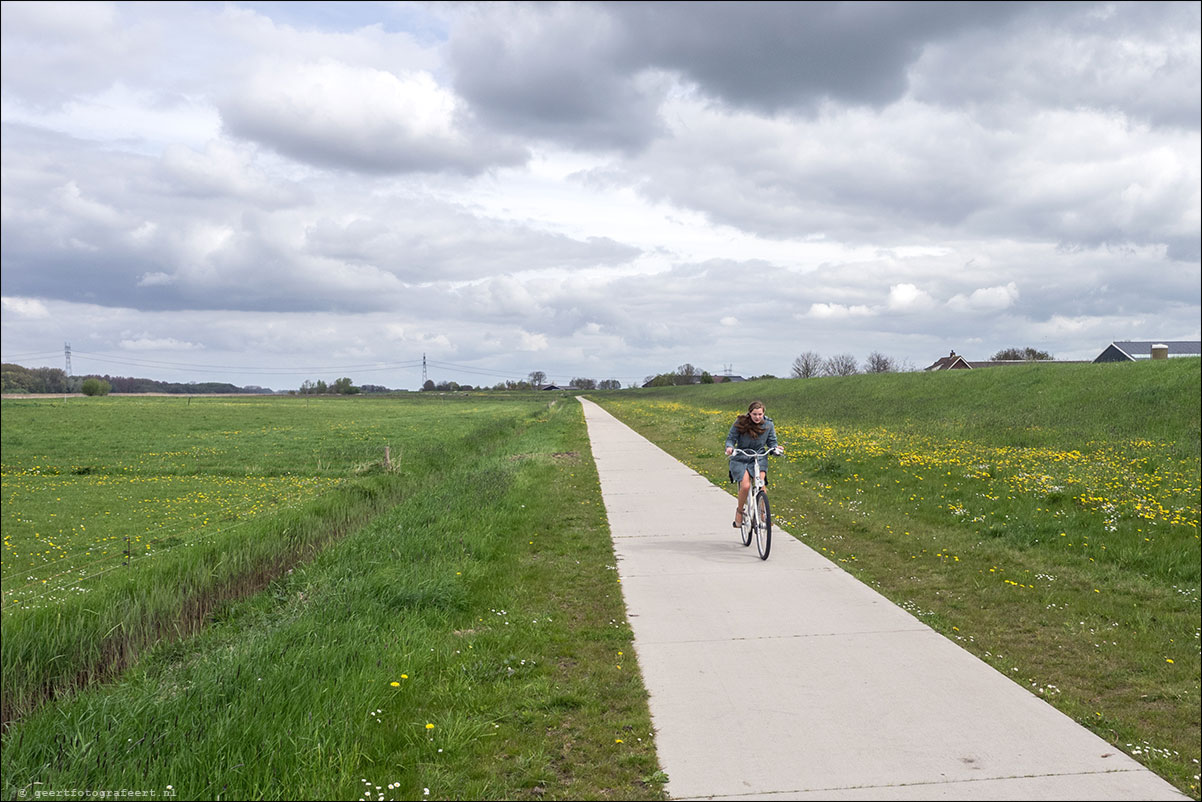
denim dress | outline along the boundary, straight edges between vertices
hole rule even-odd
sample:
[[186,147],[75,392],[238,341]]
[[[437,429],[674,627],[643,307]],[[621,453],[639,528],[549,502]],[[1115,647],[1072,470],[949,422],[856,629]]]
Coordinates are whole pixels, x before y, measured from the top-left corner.
[[[765,449],[776,449],[777,441],[773,420],[765,416],[763,424],[764,432],[758,437],[753,437],[749,434],[740,434],[737,429],[737,424],[731,426],[725,444],[728,447],[753,451],[761,451]],[[740,483],[744,474],[754,471],[754,458],[739,454],[732,454],[729,459],[729,474],[731,482]],[[762,471],[767,472],[767,461],[766,457],[760,457],[760,467]]]

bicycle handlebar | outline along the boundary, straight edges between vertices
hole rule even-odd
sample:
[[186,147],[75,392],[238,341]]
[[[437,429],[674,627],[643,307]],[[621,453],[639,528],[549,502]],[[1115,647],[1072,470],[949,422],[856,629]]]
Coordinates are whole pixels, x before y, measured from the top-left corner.
[[782,449],[779,445],[772,449],[766,448],[760,451],[753,451],[736,448],[732,449],[732,454],[742,454],[746,456],[756,457],[772,455],[773,454],[778,455],[782,453]]

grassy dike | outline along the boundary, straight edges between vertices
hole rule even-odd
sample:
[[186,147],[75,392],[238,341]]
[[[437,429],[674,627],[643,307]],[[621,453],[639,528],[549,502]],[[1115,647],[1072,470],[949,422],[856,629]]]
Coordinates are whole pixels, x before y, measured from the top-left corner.
[[2,754],[4,798],[131,789],[155,797],[195,799],[380,799],[663,798],[645,694],[635,661],[595,471],[579,404],[541,401],[508,407],[499,414],[473,415],[443,423],[436,414],[422,416],[435,452],[406,448],[401,501],[269,584],[264,592],[217,606],[200,633],[153,646],[115,680],[51,702],[5,729]]
[[776,381],[589,394],[619,418],[713,481],[727,487],[722,443],[733,418],[755,399],[764,401],[789,454],[771,461],[771,496],[775,519],[791,534],[1194,797],[1199,799],[1200,651],[1199,431],[1202,378],[1199,359],[1123,365],[1033,365],[939,374],[907,374]]

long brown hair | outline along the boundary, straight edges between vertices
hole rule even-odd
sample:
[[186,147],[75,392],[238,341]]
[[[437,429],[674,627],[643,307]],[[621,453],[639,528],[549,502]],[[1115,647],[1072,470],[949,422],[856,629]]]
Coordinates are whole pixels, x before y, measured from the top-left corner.
[[760,401],[754,401],[749,405],[747,414],[738,416],[735,426],[738,434],[747,434],[754,438],[760,437],[764,431],[764,425],[761,423],[757,425],[751,417],[751,412],[758,408],[763,409],[765,405]]

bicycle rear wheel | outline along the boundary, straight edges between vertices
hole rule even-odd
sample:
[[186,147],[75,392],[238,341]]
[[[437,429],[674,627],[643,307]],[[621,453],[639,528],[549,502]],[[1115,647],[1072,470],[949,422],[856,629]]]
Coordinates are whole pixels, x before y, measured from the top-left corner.
[[754,520],[753,509],[750,500],[750,495],[748,500],[744,505],[740,530],[740,534],[742,545],[746,547],[751,545]]
[[756,496],[757,513],[756,542],[760,557],[763,561],[768,558],[771,546],[771,532],[772,526],[770,508],[766,492],[762,490]]

